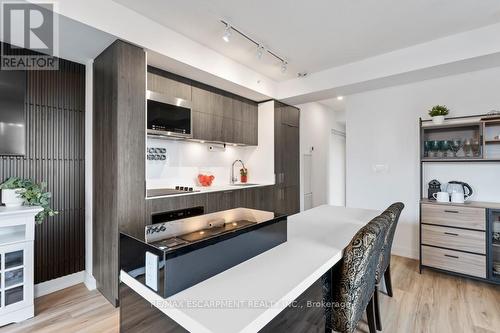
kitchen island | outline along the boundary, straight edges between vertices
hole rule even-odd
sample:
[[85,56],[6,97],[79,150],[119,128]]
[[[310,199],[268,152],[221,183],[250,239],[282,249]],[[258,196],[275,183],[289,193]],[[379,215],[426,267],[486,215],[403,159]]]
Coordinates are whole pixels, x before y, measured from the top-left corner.
[[135,332],[161,327],[163,332],[212,332],[217,333],[258,332],[340,260],[345,247],[360,228],[380,213],[380,211],[329,206],[325,205],[288,217],[288,238],[286,242],[244,262],[167,298],[162,297],[124,271],[120,272],[121,286],[121,318],[120,323],[124,331]]

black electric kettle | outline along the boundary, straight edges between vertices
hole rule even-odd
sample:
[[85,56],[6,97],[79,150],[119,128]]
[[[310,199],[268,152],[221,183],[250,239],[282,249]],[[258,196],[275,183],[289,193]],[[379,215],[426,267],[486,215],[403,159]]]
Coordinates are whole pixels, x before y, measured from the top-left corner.
[[463,200],[467,200],[473,193],[471,186],[466,183],[458,181],[449,181],[447,187],[447,192],[451,195],[449,196],[453,196],[453,193],[458,193],[463,195]]

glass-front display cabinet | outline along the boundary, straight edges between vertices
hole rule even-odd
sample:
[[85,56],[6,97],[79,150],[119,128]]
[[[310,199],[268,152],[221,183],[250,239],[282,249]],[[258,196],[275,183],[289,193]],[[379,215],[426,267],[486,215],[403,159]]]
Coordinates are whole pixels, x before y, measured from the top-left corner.
[[42,210],[41,208],[25,206],[17,207],[4,207],[0,206],[0,327],[10,323],[17,322],[33,317],[34,313],[34,301],[33,297],[34,285],[34,260],[33,256],[34,248],[34,233],[35,215]]
[[500,210],[490,210],[489,219],[489,235],[488,239],[489,247],[489,269],[488,267],[490,279],[496,282],[500,282]]
[[459,161],[500,161],[500,115],[485,115],[481,116],[449,118],[441,124],[435,124],[430,120],[420,120],[420,157],[422,162]]
[[482,133],[483,128],[479,122],[472,124],[452,124],[436,126],[429,124],[422,128],[421,139],[421,157],[423,161],[444,160],[478,160],[483,159],[483,144]]

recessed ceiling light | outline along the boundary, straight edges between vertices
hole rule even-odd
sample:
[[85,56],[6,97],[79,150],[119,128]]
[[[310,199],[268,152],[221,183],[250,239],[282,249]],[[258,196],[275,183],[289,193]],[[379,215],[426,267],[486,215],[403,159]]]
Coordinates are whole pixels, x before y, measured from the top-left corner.
[[340,101],[343,100],[344,97],[342,96],[338,96],[337,99],[338,100]]
[[205,141],[203,140],[201,140],[200,143],[205,143]]
[[265,49],[263,45],[258,45],[256,55],[258,59],[262,59],[263,55],[264,55]]
[[231,34],[232,34],[231,30],[231,26],[228,24],[227,24],[225,29],[224,32],[222,39],[226,42],[230,42]]
[[286,61],[282,61],[281,68],[281,72],[284,73],[287,71],[287,63]]

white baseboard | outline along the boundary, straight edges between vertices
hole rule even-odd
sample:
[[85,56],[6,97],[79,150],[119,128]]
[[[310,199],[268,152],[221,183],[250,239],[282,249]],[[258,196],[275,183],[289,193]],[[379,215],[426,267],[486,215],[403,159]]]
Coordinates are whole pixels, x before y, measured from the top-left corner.
[[81,283],[85,283],[85,271],[82,271],[75,273],[44,282],[34,285],[34,296],[35,298],[49,294],[72,286]]
[[396,255],[413,259],[419,259],[419,254],[418,250],[413,248],[399,247],[393,246],[392,249],[392,254]]
[[97,288],[96,285],[96,281],[94,277],[86,272],[85,271],[85,276],[84,283],[88,290],[94,290]]

